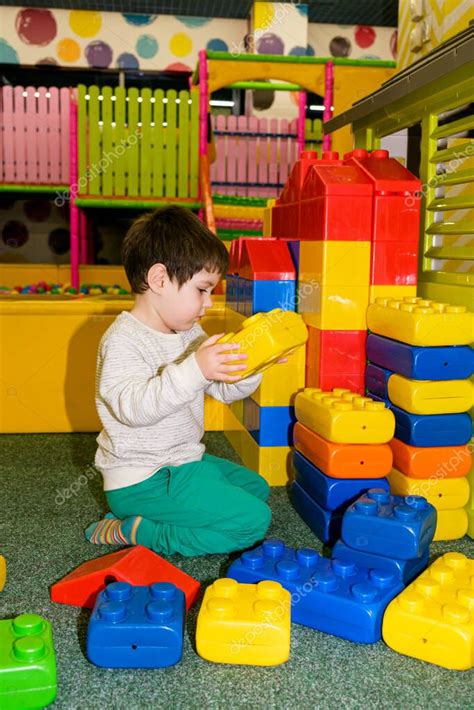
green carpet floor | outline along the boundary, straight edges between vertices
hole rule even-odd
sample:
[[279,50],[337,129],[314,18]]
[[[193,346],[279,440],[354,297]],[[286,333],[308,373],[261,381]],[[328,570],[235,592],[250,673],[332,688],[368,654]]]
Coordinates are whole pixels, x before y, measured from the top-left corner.
[[[161,670],[104,670],[91,665],[85,657],[84,645],[89,612],[49,602],[49,586],[84,561],[109,552],[115,548],[93,546],[84,539],[83,531],[87,524],[100,517],[106,511],[100,477],[91,466],[95,452],[95,435],[11,435],[2,437],[0,480],[0,552],[7,558],[8,574],[6,587],[0,595],[0,618],[9,618],[23,612],[36,612],[50,619],[53,625],[58,665],[58,697],[54,708],[215,708],[243,707],[308,708],[473,708],[474,673],[450,671],[398,655],[380,642],[374,645],[358,645],[296,625],[292,627],[291,658],[284,666],[272,668],[243,667],[211,664],[198,657],[194,648],[195,623],[200,601],[189,613],[186,625],[184,657],[178,666]],[[292,509],[285,488],[272,489],[270,503],[273,510],[273,521],[269,534],[295,546],[311,546],[321,550],[320,543]],[[206,585],[219,576],[224,576],[228,563],[225,555],[191,559],[174,556],[171,561]],[[238,460],[221,433],[205,436],[209,453]],[[468,537],[452,543],[432,544],[432,558],[452,549],[473,556],[474,544]],[[68,499],[65,495],[66,490],[74,491]]]

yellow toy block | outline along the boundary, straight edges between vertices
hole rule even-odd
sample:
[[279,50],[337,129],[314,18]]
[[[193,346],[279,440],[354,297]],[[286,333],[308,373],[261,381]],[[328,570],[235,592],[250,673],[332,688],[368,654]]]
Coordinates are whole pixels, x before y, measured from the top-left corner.
[[416,479],[406,476],[396,468],[392,468],[392,470],[388,477],[392,494],[403,496],[423,496],[438,510],[450,510],[462,508],[466,505],[469,497],[469,485],[467,479],[463,477],[457,478],[438,478],[434,472],[430,478],[427,470],[427,479]]
[[370,279],[370,265],[371,243],[359,241],[300,241],[299,270],[299,280],[305,283],[310,283],[315,280],[320,285],[343,286],[368,286]]
[[[472,462],[472,466],[470,471],[467,477],[470,487],[470,495],[469,500],[466,507],[466,511],[468,518],[468,527],[467,534],[472,538],[474,538],[474,456]],[[474,439],[471,442],[471,450],[474,443]]]
[[468,516],[464,508],[448,510],[437,510],[437,523],[433,541],[442,541],[453,540],[462,538],[467,532],[468,528]]
[[286,406],[293,404],[296,393],[304,388],[305,384],[305,363],[306,357],[305,348],[300,348],[288,357],[288,362],[272,366],[263,373],[262,381],[258,389],[251,395],[252,399],[261,406]]
[[5,585],[6,581],[6,563],[5,559],[1,554],[0,556],[0,591],[2,591]]
[[368,329],[380,335],[417,346],[432,346],[469,345],[474,339],[474,326],[473,315],[466,307],[437,302],[420,298],[406,298],[402,301],[385,298],[380,298],[367,309],[367,325]]
[[224,428],[224,417],[225,405],[221,402],[214,399],[206,395],[204,402],[204,426],[206,431],[222,431]]
[[369,286],[340,286],[300,281],[298,285],[298,311],[303,317],[306,324],[323,330],[366,330],[366,314],[369,296]]
[[474,573],[474,560],[456,552],[448,552],[438,559],[388,605],[383,619],[382,634],[385,643],[398,653],[451,669],[460,670],[468,670],[474,666],[474,622],[472,581]]
[[198,654],[206,660],[219,663],[265,666],[280,665],[288,660],[290,652],[290,623],[291,601],[290,593],[277,582],[267,580],[254,584],[240,584],[233,579],[220,578],[207,588],[198,616],[196,632],[196,646]]
[[417,291],[417,287],[414,285],[369,285],[369,302],[372,303],[376,301],[376,299],[381,298],[402,301],[406,298],[412,298],[416,297]]
[[263,237],[270,237],[272,234],[272,209],[276,202],[276,199],[269,199],[266,206],[263,211]]
[[303,392],[298,394],[295,399],[295,410],[296,418],[303,424],[324,438],[335,443],[370,444],[380,444],[388,442],[393,436],[395,428],[395,421],[393,413],[381,402],[376,402],[370,398],[361,396],[346,389],[337,388],[330,392],[325,392],[318,388],[306,388]]
[[246,206],[230,205],[216,204],[214,207],[214,215],[216,219],[256,220],[263,221],[265,207]]
[[240,352],[248,354],[247,365],[246,369],[240,373],[243,378],[263,371],[276,362],[279,358],[289,355],[304,344],[308,337],[307,329],[300,315],[277,308],[265,313],[258,313],[244,320],[239,331],[228,333],[220,339],[218,343],[240,343]]
[[388,393],[390,401],[397,406],[411,413],[424,415],[435,414],[461,413],[469,410],[472,405],[472,394],[473,388],[470,380],[456,380],[436,381],[412,380],[394,373],[388,380]]
[[226,437],[241,459],[244,466],[259,473],[267,482],[271,486],[283,486],[293,479],[292,467],[292,449],[288,446],[274,446],[260,447],[236,416],[229,406],[227,408],[224,421]]

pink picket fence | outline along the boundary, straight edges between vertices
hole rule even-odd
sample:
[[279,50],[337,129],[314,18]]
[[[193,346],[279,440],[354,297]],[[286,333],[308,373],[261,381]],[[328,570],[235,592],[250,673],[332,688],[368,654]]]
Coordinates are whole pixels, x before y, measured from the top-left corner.
[[255,196],[269,198],[278,196],[297,157],[297,119],[272,119],[242,116],[238,117],[218,115],[211,118],[216,150],[216,159],[211,166],[211,185],[214,194],[246,196]]
[[0,88],[0,181],[4,183],[20,184],[63,185],[69,184],[69,126],[70,88],[5,86]]

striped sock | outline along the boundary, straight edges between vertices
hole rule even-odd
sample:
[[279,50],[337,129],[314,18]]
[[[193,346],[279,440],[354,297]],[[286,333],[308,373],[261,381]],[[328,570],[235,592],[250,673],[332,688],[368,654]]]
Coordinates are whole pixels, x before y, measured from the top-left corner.
[[137,545],[137,531],[142,518],[141,516],[131,516],[121,520],[109,513],[103,519],[88,526],[85,532],[86,537],[91,543],[96,544]]

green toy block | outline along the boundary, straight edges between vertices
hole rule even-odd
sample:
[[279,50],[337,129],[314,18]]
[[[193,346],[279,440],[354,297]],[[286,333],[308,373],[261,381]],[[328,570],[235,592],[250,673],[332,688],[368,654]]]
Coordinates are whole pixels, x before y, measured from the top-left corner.
[[57,693],[56,662],[51,623],[37,614],[21,614],[15,618],[0,621],[0,707],[4,710],[16,710],[42,708],[53,702]]

